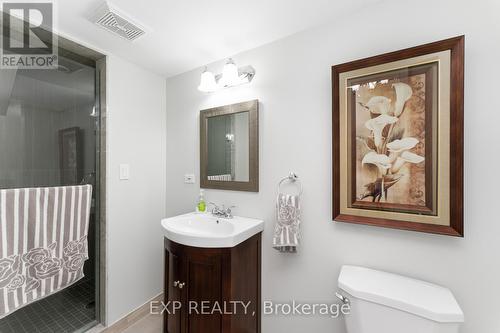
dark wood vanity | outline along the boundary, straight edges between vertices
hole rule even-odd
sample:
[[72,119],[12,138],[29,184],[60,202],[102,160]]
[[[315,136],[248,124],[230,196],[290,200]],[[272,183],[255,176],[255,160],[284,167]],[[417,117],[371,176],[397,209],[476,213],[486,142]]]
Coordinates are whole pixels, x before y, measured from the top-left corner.
[[[182,245],[169,240],[165,237],[165,280],[164,284],[165,300],[165,305],[170,304],[164,314],[164,333],[260,333],[261,320],[260,316],[261,288],[261,232],[245,241],[232,248],[201,248]],[[180,306],[180,309],[173,309]]]

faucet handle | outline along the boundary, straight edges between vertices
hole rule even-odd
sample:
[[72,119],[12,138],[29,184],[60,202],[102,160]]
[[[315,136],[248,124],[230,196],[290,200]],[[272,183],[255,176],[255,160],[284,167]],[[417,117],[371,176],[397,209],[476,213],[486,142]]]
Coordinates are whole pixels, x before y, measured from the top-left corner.
[[213,215],[217,215],[222,213],[220,212],[224,212],[224,208],[221,209],[218,205],[213,202],[209,202],[209,204],[213,205],[213,209],[211,211]]
[[232,205],[234,206],[231,206],[224,210],[225,213],[228,218],[232,218],[233,217],[232,214],[232,208],[236,208],[236,206]]

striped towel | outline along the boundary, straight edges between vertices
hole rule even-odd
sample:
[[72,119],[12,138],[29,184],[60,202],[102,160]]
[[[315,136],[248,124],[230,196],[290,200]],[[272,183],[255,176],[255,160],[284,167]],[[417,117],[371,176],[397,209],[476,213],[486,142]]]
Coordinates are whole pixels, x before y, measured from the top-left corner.
[[284,194],[278,194],[276,207],[277,213],[277,221],[275,229],[275,233],[273,239],[273,248],[281,252],[288,252],[295,253],[300,240],[300,202],[300,196]]
[[87,238],[90,212],[92,187],[88,185],[76,186],[41,188],[12,189],[0,190],[0,319],[20,308],[65,288],[83,278],[83,265],[88,256]]
[[208,180],[223,181],[232,181],[232,175],[230,174],[225,174],[221,175],[218,175],[208,176]]

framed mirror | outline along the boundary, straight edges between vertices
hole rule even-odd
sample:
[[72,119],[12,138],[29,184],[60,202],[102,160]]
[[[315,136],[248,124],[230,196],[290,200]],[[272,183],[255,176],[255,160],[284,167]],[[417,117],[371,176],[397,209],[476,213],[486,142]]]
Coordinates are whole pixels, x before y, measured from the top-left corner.
[[200,111],[200,183],[203,188],[258,192],[259,188],[259,145],[258,122],[258,100],[244,102],[208,109]]

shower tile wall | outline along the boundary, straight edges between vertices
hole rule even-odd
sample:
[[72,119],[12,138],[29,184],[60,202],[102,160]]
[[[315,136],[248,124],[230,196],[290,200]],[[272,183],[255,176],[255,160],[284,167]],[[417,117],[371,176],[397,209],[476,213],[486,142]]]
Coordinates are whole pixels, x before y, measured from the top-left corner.
[[34,108],[29,106],[23,106],[18,102],[14,102],[8,109],[5,116],[0,116],[0,143],[0,159],[0,188],[50,186],[58,185],[60,181],[59,176],[59,153],[58,130],[78,125],[83,135],[83,147],[84,155],[83,175],[95,171],[95,150],[84,148],[89,147],[95,147],[95,127],[93,118],[88,117],[92,110],[92,105],[83,106],[78,108],[61,112],[57,112]]

